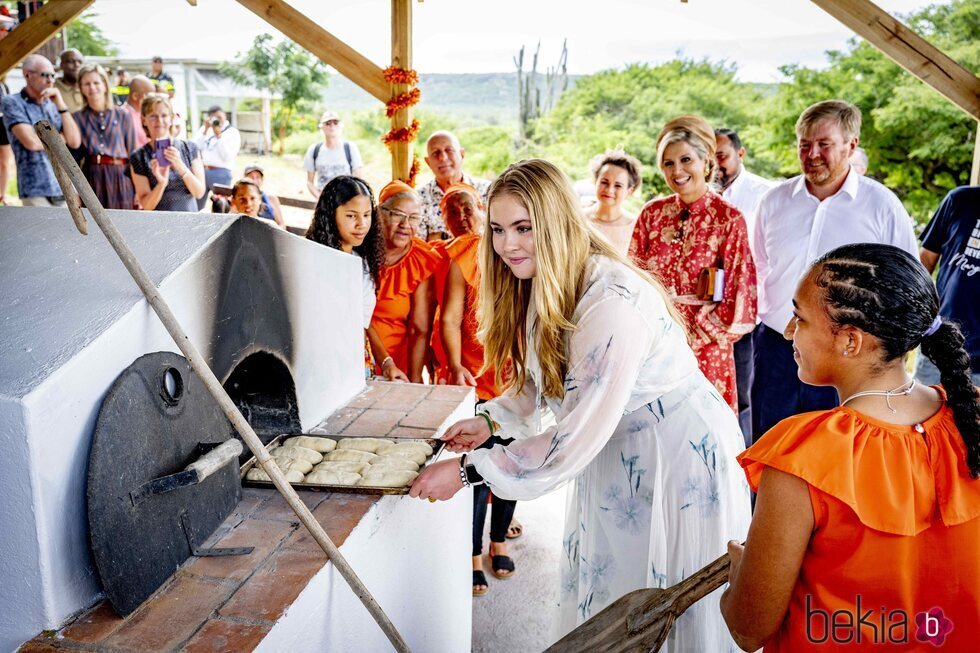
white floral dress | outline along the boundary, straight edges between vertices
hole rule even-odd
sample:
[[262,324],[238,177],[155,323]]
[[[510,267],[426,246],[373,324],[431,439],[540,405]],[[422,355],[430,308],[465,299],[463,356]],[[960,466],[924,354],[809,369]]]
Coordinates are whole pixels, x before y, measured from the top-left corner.
[[[564,635],[624,594],[645,587],[668,587],[724,554],[728,539],[745,540],[750,520],[749,489],[734,457],[745,447],[735,415],[700,371],[681,327],[671,319],[662,296],[631,269],[604,256],[589,258],[584,291],[574,314],[575,329],[568,341],[569,362],[563,401],[539,395],[540,368],[533,347],[529,347],[526,385],[482,406],[501,427],[501,435],[519,439],[508,446],[474,451],[468,456],[499,497],[520,500],[534,499],[571,480],[565,528],[557,638]],[[737,651],[720,614],[720,590],[691,607],[677,623],[662,651]],[[542,412],[551,410],[556,424],[542,431]],[[533,325],[534,309],[529,310],[528,325]]]

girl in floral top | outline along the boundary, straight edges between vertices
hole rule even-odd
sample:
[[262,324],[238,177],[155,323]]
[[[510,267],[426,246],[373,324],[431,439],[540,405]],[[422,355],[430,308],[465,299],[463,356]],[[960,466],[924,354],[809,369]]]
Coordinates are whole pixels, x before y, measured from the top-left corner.
[[[507,169],[490,187],[488,235],[481,241],[480,337],[485,349],[485,364],[502,371],[509,357],[512,371],[503,395],[484,404],[478,416],[456,422],[443,436],[452,450],[469,451],[463,458],[431,464],[413,483],[410,495],[447,500],[467,483],[486,482],[497,496],[518,500],[533,499],[571,482],[563,545],[558,634],[565,634],[629,591],[647,587],[668,587],[723,554],[725,533],[744,533],[749,523],[749,492],[733,461],[743,442],[735,416],[701,372],[661,285],[629,263],[603,236],[590,227],[567,177],[551,163],[530,159]],[[732,651],[735,646],[720,616],[717,593],[688,610],[662,651]],[[474,450],[495,434],[516,442]],[[545,427],[545,416],[554,416],[554,425]]]
[[[665,285],[688,330],[689,342],[697,357],[700,368],[737,414],[737,397],[733,343],[754,329],[757,309],[755,267],[750,253],[746,225],[739,211],[709,189],[707,181],[714,176],[716,142],[713,129],[698,116],[681,116],[669,122],[659,134],[657,156],[659,168],[674,195],[651,201],[643,208],[634,231],[629,251],[630,257],[639,267],[652,273]],[[698,298],[696,292],[700,273],[706,268],[724,269],[724,287],[720,300]]]
[[[836,409],[806,413],[781,421],[738,458],[759,496],[746,545],[731,542],[731,584],[721,608],[736,640],[747,652],[764,645],[765,652],[828,651],[976,651],[980,636],[980,404],[960,329],[938,316],[939,301],[932,279],[917,259],[895,246],[855,243],[831,251],[813,264],[795,292],[793,318],[788,325],[801,382],[836,388],[843,401]],[[906,355],[919,345],[940,370],[942,386],[929,387],[917,384],[906,371]]]

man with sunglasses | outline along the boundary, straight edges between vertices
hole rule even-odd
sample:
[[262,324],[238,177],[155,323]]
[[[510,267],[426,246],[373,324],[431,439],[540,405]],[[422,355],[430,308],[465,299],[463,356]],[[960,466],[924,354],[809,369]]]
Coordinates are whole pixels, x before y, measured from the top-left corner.
[[80,143],[80,132],[60,91],[54,87],[55,74],[52,63],[40,55],[30,55],[24,61],[22,71],[27,85],[19,94],[5,95],[2,99],[4,122],[16,162],[18,191],[23,206],[65,206],[64,197],[55,177],[50,161],[41,141],[34,131],[34,124],[45,119],[61,133],[68,147],[78,147]]
[[352,175],[356,177],[363,177],[363,162],[356,144],[342,140],[343,125],[337,113],[327,110],[321,116],[319,125],[324,135],[324,140],[313,144],[308,148],[304,160],[304,168],[307,173],[307,188],[314,197],[318,198],[324,186],[333,178],[342,175]]

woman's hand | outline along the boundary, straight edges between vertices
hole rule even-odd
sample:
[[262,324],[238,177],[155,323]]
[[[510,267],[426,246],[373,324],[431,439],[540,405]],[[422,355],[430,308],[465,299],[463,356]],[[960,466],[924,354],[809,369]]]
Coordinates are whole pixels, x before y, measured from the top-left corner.
[[169,146],[164,149],[163,155],[170,163],[179,176],[183,177],[189,170],[183,161],[178,150],[174,146]]
[[445,432],[440,438],[446,442],[446,448],[453,452],[467,452],[477,448],[489,439],[491,435],[489,426],[483,417],[474,417],[458,421]]
[[399,382],[406,382],[410,381],[408,377],[389,357],[382,366],[382,372],[386,381]]
[[460,365],[459,367],[453,367],[450,369],[449,380],[452,385],[476,387],[477,383],[470,371]]
[[447,500],[453,497],[463,486],[459,471],[459,462],[456,458],[437,462],[428,466],[415,478],[410,487],[409,495],[418,498],[434,500]]
[[744,551],[744,546],[736,540],[730,540],[728,543],[728,551],[730,559],[729,579],[729,583],[733,583],[739,569]]
[[161,167],[155,158],[150,161],[150,169],[151,173],[158,183],[164,185],[168,184],[170,167],[168,166]]

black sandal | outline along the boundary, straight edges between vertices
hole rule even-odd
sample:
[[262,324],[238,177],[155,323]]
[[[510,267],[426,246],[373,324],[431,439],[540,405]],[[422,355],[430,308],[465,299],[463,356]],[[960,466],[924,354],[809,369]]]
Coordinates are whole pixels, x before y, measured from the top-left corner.
[[[491,569],[494,576],[499,579],[507,579],[511,577],[517,572],[513,560],[509,556],[503,555],[491,555]],[[504,574],[498,573],[502,571],[509,572]]]
[[[487,578],[482,570],[473,570],[473,596],[482,596],[487,594],[489,589]],[[482,589],[477,589],[477,586],[482,586]]]

